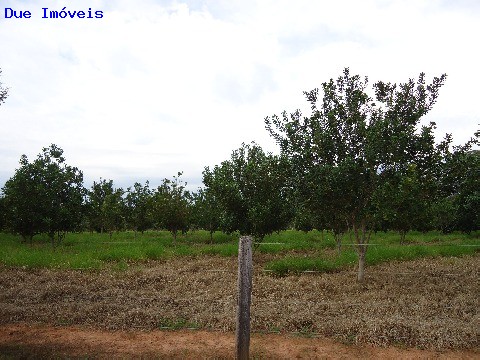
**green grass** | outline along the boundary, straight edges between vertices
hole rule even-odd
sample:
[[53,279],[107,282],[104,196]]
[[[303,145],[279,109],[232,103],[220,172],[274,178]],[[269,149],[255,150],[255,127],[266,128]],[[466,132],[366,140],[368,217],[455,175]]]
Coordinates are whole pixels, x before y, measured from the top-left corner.
[[238,245],[235,241],[235,243],[231,243],[218,245],[209,245],[205,246],[200,249],[200,253],[206,255],[218,255],[227,257],[236,256],[238,255]]
[[157,325],[159,329],[166,330],[170,330],[191,329],[199,329],[201,326],[193,322],[190,322],[184,318],[174,319],[163,318],[159,320]]
[[306,232],[291,230],[287,230],[281,232],[266,236],[261,244],[258,245],[258,251],[265,253],[275,253],[283,251],[296,250],[296,251],[307,250],[319,250],[327,248],[335,248],[335,242],[332,234],[325,231],[323,232],[315,230]]
[[[367,265],[375,265],[386,262],[393,261],[405,261],[428,257],[457,257],[467,255],[472,255],[480,250],[480,246],[461,246],[467,244],[429,244],[425,242],[421,245],[403,245],[379,244],[375,246],[370,246],[366,255],[366,261]],[[281,259],[272,261],[266,264],[265,270],[270,271],[276,275],[283,276],[290,274],[295,274],[312,271],[325,273],[339,271],[346,268],[350,268],[356,264],[358,260],[357,255],[354,249],[351,247],[342,251],[341,255],[332,256],[331,254],[318,257],[288,257]],[[476,245],[479,245],[478,240]]]
[[[195,256],[210,255],[230,257],[238,256],[238,234],[214,233],[212,241],[207,231],[198,230],[187,234],[178,235],[176,242],[168,231],[149,231],[135,235],[133,232],[114,233],[111,237],[107,234],[89,233],[69,233],[61,244],[53,248],[47,236],[35,236],[32,243],[22,243],[20,237],[9,234],[0,233],[0,264],[7,266],[33,268],[97,269],[108,267],[121,270],[131,264],[182,256]],[[266,269],[280,275],[309,271],[330,272],[353,266],[356,262],[356,255],[349,234],[344,237],[342,254],[338,257],[335,250],[336,246],[332,233],[316,231],[304,232],[289,230],[267,236],[261,244],[255,244],[255,252],[263,254],[277,254],[278,259],[267,264]],[[411,232],[407,234],[406,241],[407,245],[400,245],[400,236],[394,232],[372,234],[371,245],[367,253],[367,264],[371,265],[394,260],[408,260],[428,256],[459,256],[471,254],[480,249],[479,232],[468,235],[456,233],[446,235],[436,232],[425,233]],[[475,245],[468,247],[458,246],[466,244]]]
[[81,233],[69,233],[61,244],[53,248],[48,237],[40,235],[35,236],[32,243],[22,243],[20,237],[9,234],[0,233],[0,265],[33,268],[95,269],[112,266],[116,268],[123,267],[127,264],[163,259],[179,256],[195,256],[201,254],[217,254],[223,256],[229,256],[236,255],[238,248],[237,242],[238,236],[224,234],[219,232],[214,234],[213,241],[210,245],[210,234],[205,231],[199,231],[191,232],[185,235],[178,235],[176,243],[168,231],[151,231],[136,235],[132,232],[122,232],[111,235],[85,232]]

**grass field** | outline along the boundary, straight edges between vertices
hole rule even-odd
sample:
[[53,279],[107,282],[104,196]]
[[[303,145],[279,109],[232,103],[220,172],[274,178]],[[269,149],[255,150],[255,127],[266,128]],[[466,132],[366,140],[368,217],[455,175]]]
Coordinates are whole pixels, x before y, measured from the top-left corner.
[[[362,285],[355,282],[356,253],[348,234],[344,239],[340,256],[332,235],[315,231],[309,232],[286,231],[266,237],[255,249],[252,301],[252,332],[298,333],[304,336],[324,336],[350,344],[393,345],[437,350],[456,349],[478,349],[478,251],[480,244],[478,234],[408,233],[406,245],[400,245],[400,236],[394,232],[373,234],[367,256],[366,282]],[[168,232],[147,232],[136,237],[130,232],[114,234],[111,239],[108,234],[68,234],[62,245],[52,248],[47,237],[36,237],[32,244],[21,243],[19,237],[0,233],[0,324],[50,324],[54,326],[79,326],[104,330],[147,331],[158,329],[194,328],[223,331],[235,331],[235,318],[238,234],[227,235],[216,232],[211,245],[208,232],[198,231],[177,238],[176,245]]]
[[[209,232],[198,230],[178,237],[176,243],[168,231],[150,231],[136,235],[132,232],[114,233],[111,238],[108,234],[88,233],[69,233],[61,244],[53,249],[48,238],[40,235],[35,237],[32,244],[22,243],[18,236],[0,233],[0,263],[6,266],[34,268],[87,269],[98,269],[109,267],[124,269],[131,264],[184,256],[217,255],[229,257],[237,256],[238,248],[238,234],[215,233],[211,243]],[[316,231],[304,232],[288,230],[266,237],[262,243],[255,245],[255,253],[276,255],[274,259],[265,265],[265,269],[279,275],[308,271],[331,272],[354,266],[357,262],[353,241],[348,233],[344,238],[341,255],[336,252],[336,246],[332,233]],[[400,236],[393,232],[379,232],[372,235],[367,256],[367,264],[372,265],[395,260],[410,260],[427,257],[471,255],[480,250],[480,233],[464,234],[459,233],[443,234],[436,232],[423,233],[413,232],[407,234],[406,244],[400,245]]]
[[[392,261],[368,267],[364,284],[356,283],[354,268],[331,273],[307,273],[275,277],[264,271],[265,264],[278,255],[256,253],[254,263],[251,320],[252,332],[283,333],[306,337],[324,336],[349,344],[392,345],[444,351],[448,349],[478,349],[478,256],[424,258],[404,262]],[[53,327],[78,326],[84,329],[100,329],[104,331],[129,331],[176,330],[184,327],[211,331],[211,337],[214,342],[218,332],[235,332],[237,261],[235,257],[213,256],[196,256],[192,257],[174,257],[166,261],[153,261],[143,264],[133,264],[121,271],[110,268],[94,271],[59,269],[25,269],[21,267],[0,267],[0,328],[9,324],[48,325]],[[307,353],[303,357],[314,358],[315,353]]]

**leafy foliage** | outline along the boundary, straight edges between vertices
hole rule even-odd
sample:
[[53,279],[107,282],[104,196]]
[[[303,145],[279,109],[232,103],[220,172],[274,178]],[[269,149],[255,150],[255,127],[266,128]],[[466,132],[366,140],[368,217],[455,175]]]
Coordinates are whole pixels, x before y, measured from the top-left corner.
[[0,196],[0,231],[2,231],[6,229],[6,215],[5,200],[3,196]]
[[99,182],[94,181],[94,182],[91,188],[88,192],[87,208],[86,215],[88,223],[88,226],[91,231],[103,232],[105,231],[104,206],[103,206],[107,197],[113,195],[114,191],[113,180],[108,181],[104,179],[100,178]]
[[140,183],[136,182],[132,188],[128,188],[125,200],[126,204],[126,218],[128,227],[136,232],[139,231],[143,233],[146,230],[152,227],[152,223],[150,215],[152,192],[149,186],[148,180],[143,187]]
[[126,211],[123,196],[125,191],[121,188],[116,188],[118,189],[113,189],[113,191],[105,196],[104,200],[101,206],[101,210],[102,228],[109,233],[111,238],[114,231],[119,231],[124,229],[126,224],[125,221],[125,215]]
[[221,210],[220,227],[227,233],[238,231],[242,234],[255,236],[260,241],[266,235],[286,228],[290,221],[293,214],[288,200],[290,195],[286,179],[288,166],[285,159],[271,154],[265,154],[261,147],[253,143],[250,145],[243,144],[240,148],[232,153],[230,160],[225,161],[211,169],[206,167],[203,173],[203,181],[207,192],[214,196],[217,205]]
[[176,240],[178,231],[186,232],[188,230],[189,222],[189,194],[185,189],[186,184],[180,178],[182,174],[180,171],[172,180],[168,179],[164,179],[162,185],[159,186],[154,193],[152,199],[152,215],[154,223],[157,228],[163,228],[170,231]]
[[[354,231],[359,258],[359,281],[363,280],[363,269],[368,241],[381,213],[385,211],[382,205],[389,204],[392,197],[396,196],[399,188],[412,195],[417,191],[407,185],[410,180],[403,178],[412,175],[412,168],[423,184],[435,183],[435,164],[438,158],[438,152],[434,145],[433,131],[434,122],[417,132],[420,119],[431,109],[437,98],[439,89],[446,79],[446,74],[434,79],[432,84],[426,85],[423,72],[418,78],[399,85],[381,82],[374,83],[375,99],[367,93],[368,78],[362,79],[357,75],[352,75],[347,67],[337,81],[331,80],[322,84],[323,96],[322,101],[318,101],[319,89],[304,93],[312,109],[311,117],[303,117],[299,110],[291,114],[283,112],[281,117],[274,115],[265,119],[266,128],[281,147],[282,154],[290,159],[295,178],[296,192],[300,207],[310,210],[320,224],[339,233],[349,227]],[[383,193],[379,202],[379,189]],[[411,209],[407,209],[401,213],[407,213]]]
[[381,223],[380,227],[399,231],[403,244],[406,233],[414,228],[419,229],[419,223],[423,223],[424,228],[429,227],[430,223],[429,217],[433,198],[430,193],[426,190],[426,183],[422,181],[420,174],[415,164],[411,164],[404,173],[394,172],[388,176],[386,176],[380,184],[375,195],[379,212],[377,220]]
[[22,235],[22,237],[31,239],[35,234],[44,233],[48,234],[53,243],[55,234],[61,237],[62,233],[74,230],[80,225],[84,203],[83,175],[81,171],[66,164],[62,149],[53,144],[48,148],[43,148],[43,151],[31,164],[25,155],[21,156],[20,163],[21,167],[16,170],[14,176],[8,180],[3,188],[4,198],[4,204],[6,211],[6,227],[14,232]]
[[206,189],[200,188],[197,192],[192,194],[193,203],[191,209],[191,224],[196,228],[200,228],[209,231],[210,235],[210,241],[213,241],[213,233],[220,229],[221,211],[217,204],[217,201],[213,192],[211,189]]
[[480,229],[480,151],[476,150],[466,154],[466,160],[467,164],[465,172],[461,182],[459,192],[455,202],[458,207],[457,214],[457,224],[456,228],[466,232],[470,232]]

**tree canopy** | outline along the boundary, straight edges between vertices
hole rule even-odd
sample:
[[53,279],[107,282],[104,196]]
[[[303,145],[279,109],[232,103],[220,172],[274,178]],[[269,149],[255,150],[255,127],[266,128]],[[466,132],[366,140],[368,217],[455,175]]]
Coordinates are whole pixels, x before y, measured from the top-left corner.
[[[424,74],[400,84],[377,82],[370,86],[368,78],[350,74],[348,67],[336,80],[331,79],[318,88],[304,93],[312,112],[306,117],[298,110],[265,118],[266,128],[279,145],[280,155],[267,154],[257,143],[243,144],[231,154],[230,158],[212,168],[206,167],[203,172],[203,187],[193,194],[186,190],[187,184],[181,180],[182,172],[151,190],[148,181],[143,185],[137,182],[126,190],[114,187],[113,180],[100,179],[87,191],[83,186],[83,174],[79,169],[66,164],[62,149],[55,145],[45,148],[32,163],[23,155],[20,160],[20,166],[6,183],[0,196],[0,229],[15,232],[27,240],[40,233],[47,234],[52,240],[61,239],[63,233],[77,229],[111,233],[125,229],[139,231],[150,229],[168,229],[176,240],[178,233],[201,228],[213,233],[218,230],[255,236],[258,242],[270,233],[291,227],[304,230],[332,230],[340,250],[343,233],[353,234],[359,261],[358,280],[363,281],[366,251],[371,232],[378,230],[398,230],[403,243],[408,230],[476,231],[480,228],[479,208],[480,204],[479,184],[480,156],[474,145],[478,145],[479,132],[463,146],[452,146],[452,136],[448,134],[436,145],[434,135],[435,123],[421,121],[437,102],[439,91],[446,79],[446,74],[435,78],[428,84]],[[0,85],[0,104],[8,92]]]
[[197,192],[192,193],[192,200],[193,202],[191,210],[191,219],[190,217],[191,225],[195,228],[200,228],[209,231],[210,235],[210,241],[213,241],[213,233],[221,228],[221,223],[220,223],[222,214],[214,193],[210,188],[199,188]]
[[129,187],[127,190],[125,201],[126,209],[126,219],[128,227],[134,230],[136,235],[138,230],[143,233],[146,230],[152,227],[152,223],[150,214],[151,212],[151,205],[152,191],[149,186],[149,182],[148,181],[143,185],[137,182],[134,184],[133,188]]
[[271,154],[265,154],[261,147],[252,142],[251,146],[244,144],[232,153],[231,158],[212,168],[206,167],[203,173],[203,181],[207,191],[215,198],[217,207],[221,209],[220,227],[226,232],[238,231],[243,235],[254,235],[260,242],[265,235],[284,229],[288,226],[293,214],[289,201],[290,194],[286,179],[287,173],[287,165],[285,159]]
[[373,85],[374,97],[368,94],[368,77],[353,76],[347,67],[337,79],[322,83],[323,98],[319,100],[319,88],[304,93],[312,111],[310,116],[304,118],[299,110],[289,115],[284,111],[281,116],[274,115],[265,119],[266,128],[279,145],[283,155],[289,158],[296,178],[298,202],[325,225],[333,229],[337,226],[348,226],[355,235],[359,257],[359,281],[363,280],[364,260],[370,233],[375,227],[379,213],[378,190],[382,189],[387,197],[394,196],[401,183],[396,183],[390,188],[383,186],[385,182],[393,178],[411,175],[413,165],[419,180],[427,183],[434,180],[433,166],[438,157],[433,135],[434,123],[419,128],[420,119],[431,109],[437,99],[439,90],[446,78],[446,74],[434,79],[427,86],[424,73],[420,74],[417,81],[411,79],[399,85],[379,81]]
[[27,238],[31,239],[36,233],[47,233],[53,242],[55,233],[60,236],[64,232],[73,230],[81,224],[85,193],[83,185],[83,174],[78,168],[67,165],[64,158],[62,149],[53,144],[49,147],[44,149],[33,162],[29,162],[27,157],[23,154],[20,160],[20,167],[15,172],[14,176],[8,180],[3,188],[6,223],[7,228]]
[[168,179],[164,179],[162,183],[153,194],[152,199],[152,205],[151,209],[152,213],[152,218],[154,225],[159,228],[170,230],[176,242],[177,235],[179,231],[183,232],[188,231],[190,215],[190,205],[189,201],[190,197],[185,188],[187,184],[181,180],[182,173],[180,171],[172,180]]

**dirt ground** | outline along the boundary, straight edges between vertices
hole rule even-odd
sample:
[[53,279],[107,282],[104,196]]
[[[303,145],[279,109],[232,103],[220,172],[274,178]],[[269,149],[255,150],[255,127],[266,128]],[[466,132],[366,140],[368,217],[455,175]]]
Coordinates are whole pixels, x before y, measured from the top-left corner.
[[[126,270],[79,271],[0,268],[0,358],[77,357],[101,357],[231,358],[234,350],[235,309],[236,299],[236,258],[196,257],[132,265]],[[425,259],[401,263],[394,262],[368,268],[366,284],[356,284],[353,269],[332,274],[305,274],[278,278],[262,271],[267,255],[255,256],[254,285],[252,300],[252,336],[251,355],[265,358],[480,358],[478,343],[480,326],[478,295],[480,290],[478,281],[479,257]]]
[[[72,358],[175,358],[184,359],[223,358],[227,359],[234,358],[235,348],[235,338],[233,333],[228,333],[194,330],[164,331],[159,330],[145,331],[106,331],[73,327],[56,327],[41,325],[14,324],[0,327],[0,359],[17,358],[31,359],[67,357]],[[472,351],[449,351],[441,352],[413,349],[404,349],[392,347],[378,347],[363,345],[347,345],[324,338],[309,338],[287,335],[257,333],[252,335],[250,353],[252,358],[297,359],[311,358],[349,359],[353,358],[376,359],[477,359],[480,353]]]

